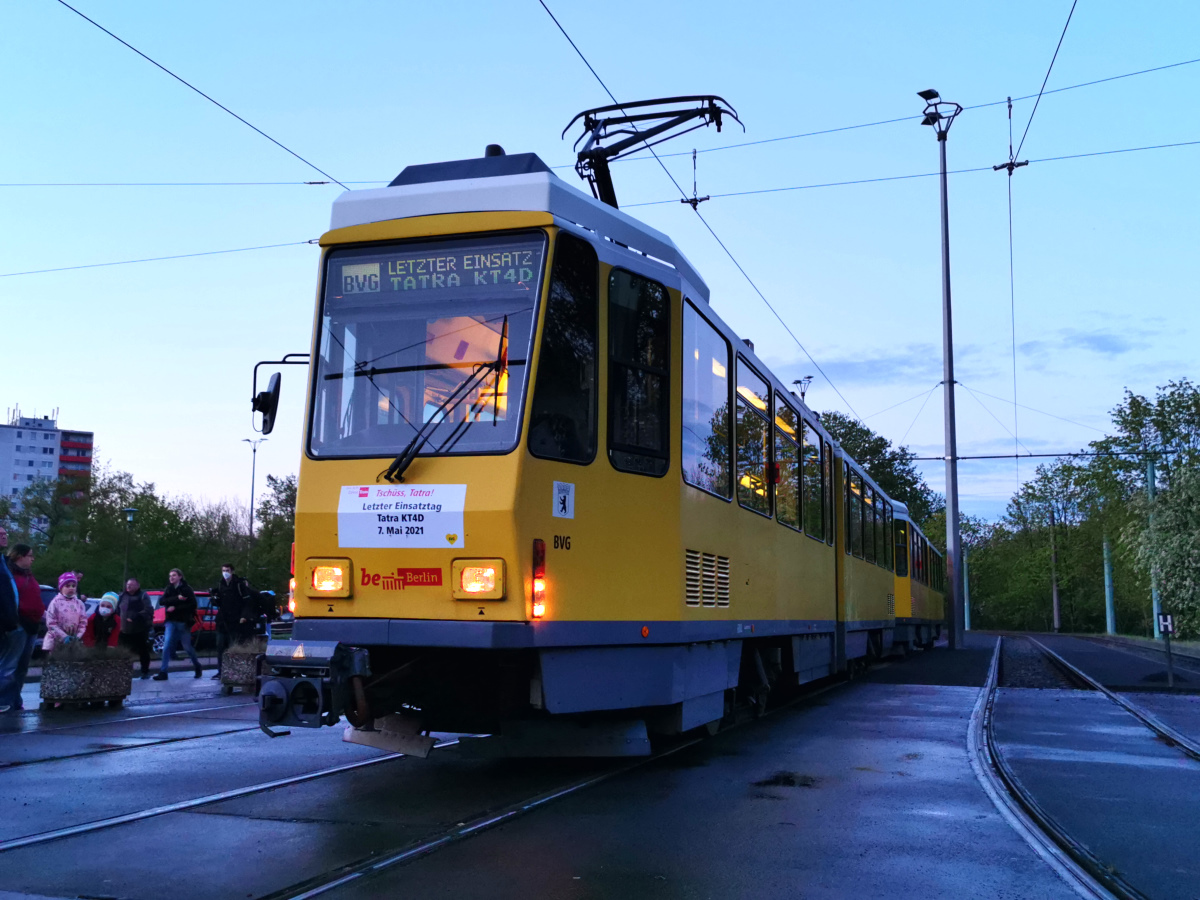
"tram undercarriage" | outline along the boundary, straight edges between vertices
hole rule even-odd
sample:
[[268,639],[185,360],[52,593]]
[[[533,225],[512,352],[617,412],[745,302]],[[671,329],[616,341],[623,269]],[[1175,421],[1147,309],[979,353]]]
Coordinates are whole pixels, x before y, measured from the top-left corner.
[[260,724],[269,733],[280,727],[337,725],[343,715],[349,723],[345,740],[424,757],[436,743],[430,733],[488,736],[487,740],[460,739],[481,755],[520,756],[625,756],[649,754],[651,737],[676,735],[703,727],[712,734],[738,713],[762,714],[770,697],[836,673],[833,632],[685,644],[496,649],[492,648],[380,646],[352,647],[333,641],[275,641],[269,645],[260,674]]

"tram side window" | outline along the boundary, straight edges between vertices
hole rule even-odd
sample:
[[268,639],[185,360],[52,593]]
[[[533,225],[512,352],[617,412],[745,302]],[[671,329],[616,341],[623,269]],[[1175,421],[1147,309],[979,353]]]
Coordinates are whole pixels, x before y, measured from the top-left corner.
[[770,392],[767,383],[739,356],[737,374],[736,432],[736,491],[739,504],[746,508],[767,516],[771,514],[771,488],[773,479],[769,478],[769,451],[770,433],[767,412],[770,408]]
[[863,526],[864,540],[864,551],[863,555],[866,560],[873,563],[876,561],[875,532],[875,524],[877,508],[876,496],[873,488],[868,485],[864,484],[863,488],[864,514]]
[[803,432],[802,452],[803,456],[803,498],[805,531],[815,539],[823,541],[825,537],[823,515],[821,440],[811,425],[802,422]]
[[894,547],[895,551],[896,575],[903,578],[909,576],[908,531],[906,521],[895,521],[894,526]]
[[857,473],[851,470],[850,475],[850,513],[849,520],[851,532],[852,554],[859,558],[864,558],[864,545],[863,541],[864,527],[863,481]]
[[561,231],[557,239],[544,323],[539,363],[530,420],[529,449],[535,457],[587,464],[595,458],[597,439],[597,378],[596,351],[598,324],[599,269],[596,252],[590,244]]
[[888,525],[888,506],[882,495],[879,495],[878,502],[876,538],[877,548],[877,563],[884,568],[890,568],[888,557],[889,542],[886,537],[890,532]]
[[683,351],[682,466],[684,481],[726,499],[732,496],[730,457],[731,423],[729,380],[728,375],[730,352],[728,343],[691,303],[683,303]]
[[824,502],[824,533],[826,542],[832,546],[835,542],[835,524],[834,509],[835,511],[832,446],[827,442],[823,442],[823,465],[822,494]]
[[894,570],[893,561],[893,548],[891,536],[893,532],[893,506],[888,502],[884,502],[884,509],[885,516],[881,538],[884,566],[890,571]]
[[781,524],[801,531],[801,461],[799,443],[799,431],[803,426],[797,413],[775,394],[775,474],[776,518]]
[[851,472],[848,464],[843,462],[843,512],[844,548],[846,554],[853,554],[853,533],[851,508],[853,495],[851,488]]
[[663,285],[624,270],[614,269],[609,280],[609,411],[608,452],[612,464],[617,470],[658,477],[665,474],[669,467],[669,296]]

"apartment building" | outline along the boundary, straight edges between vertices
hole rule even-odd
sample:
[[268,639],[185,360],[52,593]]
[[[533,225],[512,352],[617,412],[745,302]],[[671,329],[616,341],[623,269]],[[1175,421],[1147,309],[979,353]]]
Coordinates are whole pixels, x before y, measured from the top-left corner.
[[93,432],[88,432],[60,429],[57,422],[58,409],[51,415],[26,417],[17,408],[9,411],[8,423],[0,426],[0,494],[17,500],[27,486],[38,480],[52,480],[90,475],[92,466]]

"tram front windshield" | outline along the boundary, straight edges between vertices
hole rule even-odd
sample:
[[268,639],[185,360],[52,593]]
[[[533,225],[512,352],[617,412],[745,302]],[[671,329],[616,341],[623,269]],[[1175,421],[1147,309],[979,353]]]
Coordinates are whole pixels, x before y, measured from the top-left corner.
[[309,439],[309,454],[317,458],[395,456],[408,446],[420,429],[424,431],[423,454],[461,454],[507,452],[516,446],[546,246],[545,234],[540,232],[389,244],[334,250],[327,255]]

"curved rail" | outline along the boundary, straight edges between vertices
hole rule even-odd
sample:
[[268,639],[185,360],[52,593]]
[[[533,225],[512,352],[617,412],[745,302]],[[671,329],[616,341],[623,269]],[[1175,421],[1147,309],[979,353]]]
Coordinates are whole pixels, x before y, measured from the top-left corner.
[[1027,638],[1055,665],[1071,677],[1077,679],[1092,689],[1102,693],[1115,703],[1120,706],[1169,743],[1194,759],[1200,761],[1200,744],[1183,735],[1163,722],[1151,713],[1128,699],[1114,692],[1078,668],[1034,638]]
[[[993,707],[998,681],[1003,638],[998,636],[986,681],[971,713],[967,738],[969,760],[983,789],[1006,821],[1040,858],[1045,862],[1080,896],[1094,900],[1110,900],[1115,896],[1125,900],[1145,900],[1141,894],[1113,890],[1093,871],[1093,866],[1109,873],[1047,816],[1015,777],[996,748],[993,732]],[[1091,863],[1087,865],[1081,855]]]

